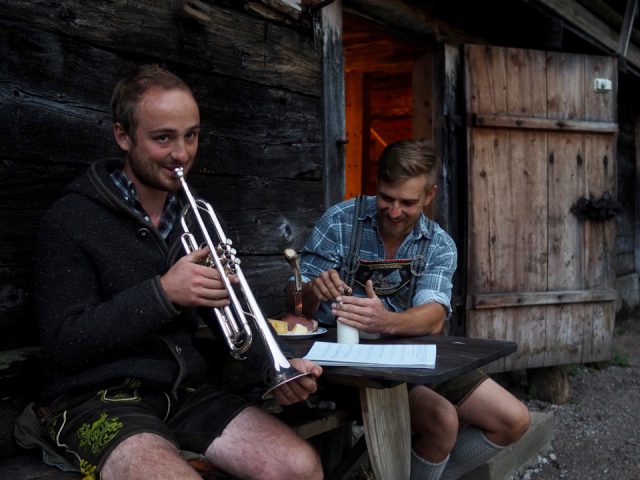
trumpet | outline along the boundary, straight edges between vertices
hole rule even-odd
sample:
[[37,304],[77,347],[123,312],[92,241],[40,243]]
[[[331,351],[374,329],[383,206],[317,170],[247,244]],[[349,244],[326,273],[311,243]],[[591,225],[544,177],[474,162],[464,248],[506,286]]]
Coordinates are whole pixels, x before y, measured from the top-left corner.
[[[187,254],[201,248],[196,241],[194,234],[190,231],[187,220],[187,214],[191,211],[199,229],[199,233],[211,252],[206,265],[217,269],[230,298],[230,306],[213,309],[230,351],[231,356],[238,360],[244,360],[253,342],[253,325],[263,342],[270,362],[268,373],[266,397],[273,389],[297,378],[308,375],[293,368],[282,352],[272,332],[253,295],[240,266],[240,259],[236,257],[236,250],[232,248],[232,242],[226,235],[211,205],[202,199],[195,199],[184,177],[183,167],[174,168],[175,174],[188,201],[188,205],[182,215],[180,220],[183,231],[181,242]],[[203,219],[203,212],[214,226],[217,244],[212,238]],[[239,279],[239,293],[229,280],[228,275],[234,275]]]

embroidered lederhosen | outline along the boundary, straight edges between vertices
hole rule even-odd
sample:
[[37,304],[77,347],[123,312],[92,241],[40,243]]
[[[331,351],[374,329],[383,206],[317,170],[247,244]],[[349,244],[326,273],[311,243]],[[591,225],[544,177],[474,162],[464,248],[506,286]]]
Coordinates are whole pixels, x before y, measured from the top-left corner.
[[410,305],[415,292],[417,279],[424,274],[426,267],[426,253],[429,243],[428,239],[424,237],[420,238],[416,256],[412,259],[401,259],[370,261],[361,260],[359,254],[363,228],[363,222],[360,218],[364,207],[365,200],[364,196],[357,196],[355,203],[352,231],[348,253],[341,269],[341,278],[352,288],[357,285],[364,289],[367,280],[372,280],[375,294],[383,297],[395,294],[408,285],[406,305]]

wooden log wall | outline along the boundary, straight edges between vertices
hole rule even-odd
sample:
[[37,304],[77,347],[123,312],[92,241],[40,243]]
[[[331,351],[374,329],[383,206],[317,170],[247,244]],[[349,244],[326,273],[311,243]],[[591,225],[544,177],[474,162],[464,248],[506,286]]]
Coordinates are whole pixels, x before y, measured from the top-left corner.
[[285,247],[300,249],[316,219],[324,209],[322,146],[321,51],[315,45],[310,21],[277,22],[242,9],[243,2],[211,2],[208,22],[197,21],[181,12],[182,2],[108,0],[33,2],[26,0],[0,1],[0,128],[5,134],[0,153],[0,350],[27,346],[36,343],[30,280],[34,239],[43,211],[59,196],[64,186],[96,159],[119,155],[112,138],[109,99],[115,82],[137,64],[162,62],[190,83],[200,104],[203,128],[198,160],[190,182],[225,220],[255,294],[268,316],[284,311],[284,287],[291,270],[281,254]]

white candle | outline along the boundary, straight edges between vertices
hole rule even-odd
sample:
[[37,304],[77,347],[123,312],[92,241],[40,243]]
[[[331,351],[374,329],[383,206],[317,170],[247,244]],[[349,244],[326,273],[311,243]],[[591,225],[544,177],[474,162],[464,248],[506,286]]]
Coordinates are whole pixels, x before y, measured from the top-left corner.
[[354,344],[359,344],[359,331],[354,327],[345,324],[337,320],[337,343]]

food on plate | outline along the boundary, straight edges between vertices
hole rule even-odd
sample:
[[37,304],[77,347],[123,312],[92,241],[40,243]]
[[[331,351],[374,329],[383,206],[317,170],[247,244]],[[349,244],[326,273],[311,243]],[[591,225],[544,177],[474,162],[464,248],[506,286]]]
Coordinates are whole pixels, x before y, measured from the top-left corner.
[[288,333],[288,323],[285,321],[273,319],[269,319],[269,321],[275,330],[278,335],[284,335]]
[[297,326],[301,326],[305,327],[308,333],[314,332],[317,328],[318,324],[317,320],[310,319],[303,315],[296,316],[296,315],[290,312],[285,314],[282,318],[282,320],[288,322],[288,331],[291,333]]
[[311,319],[309,319],[303,315],[297,316],[292,313],[286,313],[281,320],[268,319],[278,335],[296,335],[307,334],[315,332],[318,326],[318,321]]

